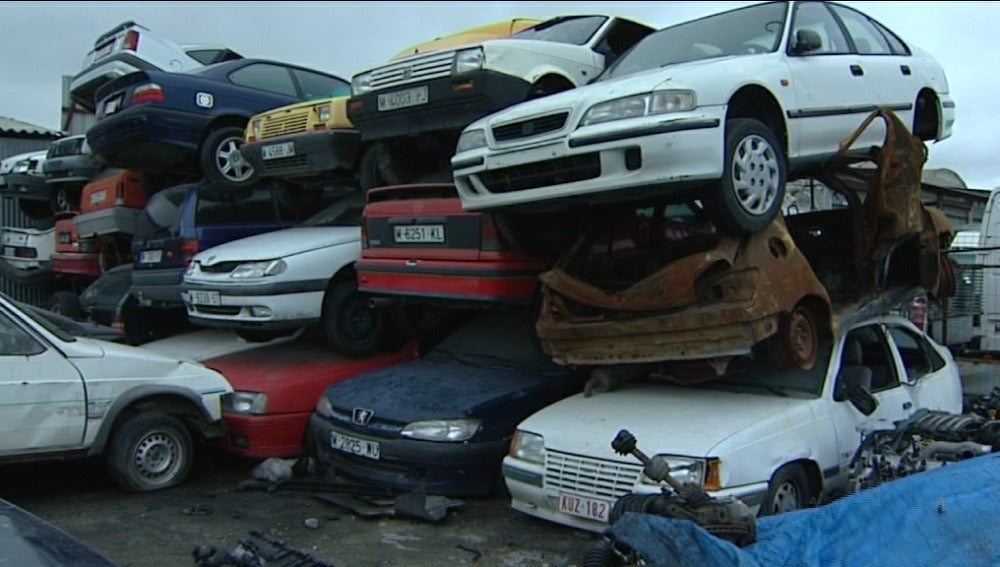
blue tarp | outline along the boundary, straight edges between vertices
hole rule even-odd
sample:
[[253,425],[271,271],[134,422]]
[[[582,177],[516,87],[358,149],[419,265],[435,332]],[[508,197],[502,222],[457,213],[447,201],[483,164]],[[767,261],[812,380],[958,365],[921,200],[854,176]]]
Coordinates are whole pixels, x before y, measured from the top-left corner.
[[826,506],[758,519],[758,542],[742,549],[711,535],[692,522],[642,514],[628,513],[604,532],[612,539],[635,550],[653,566],[751,567],[901,566],[910,567],[935,566],[1000,566],[1000,452],[963,461],[894,481],[839,500]]

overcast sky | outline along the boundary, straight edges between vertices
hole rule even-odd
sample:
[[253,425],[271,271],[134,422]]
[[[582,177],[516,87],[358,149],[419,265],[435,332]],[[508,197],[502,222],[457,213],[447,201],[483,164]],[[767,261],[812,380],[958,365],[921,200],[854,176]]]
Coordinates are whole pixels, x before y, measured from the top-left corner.
[[[353,74],[383,62],[407,46],[474,26],[515,17],[543,18],[570,13],[612,13],[630,17],[658,28],[753,2],[239,2],[2,2],[0,16],[0,115],[58,130],[62,76],[77,73],[97,36],[125,20],[132,20],[179,43],[219,43],[250,57],[274,59],[327,71],[349,79]],[[844,2],[873,16],[910,43],[931,52],[944,67],[957,108],[953,137],[930,147],[930,167],[948,167],[958,172],[970,187],[986,189],[1000,186],[1000,123],[996,109],[1000,99],[999,51],[992,41],[1000,34],[1000,2]]]

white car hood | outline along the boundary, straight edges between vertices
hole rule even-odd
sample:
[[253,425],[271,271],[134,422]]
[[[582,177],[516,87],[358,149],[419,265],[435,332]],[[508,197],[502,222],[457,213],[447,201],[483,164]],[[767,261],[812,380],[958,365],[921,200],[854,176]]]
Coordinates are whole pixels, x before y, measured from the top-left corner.
[[610,444],[620,430],[627,429],[637,437],[639,449],[648,455],[671,454],[695,457],[711,456],[713,448],[733,434],[789,411],[796,406],[809,403],[809,400],[696,388],[673,387],[661,384],[630,384],[617,391],[596,394],[588,398],[578,394],[542,409],[523,421],[517,428],[544,436],[546,449],[617,461],[633,458],[614,454]]
[[317,249],[360,241],[360,227],[297,227],[273,232],[260,234],[229,242],[203,251],[196,255],[194,260],[203,265],[212,265],[221,262],[271,260],[290,256]]

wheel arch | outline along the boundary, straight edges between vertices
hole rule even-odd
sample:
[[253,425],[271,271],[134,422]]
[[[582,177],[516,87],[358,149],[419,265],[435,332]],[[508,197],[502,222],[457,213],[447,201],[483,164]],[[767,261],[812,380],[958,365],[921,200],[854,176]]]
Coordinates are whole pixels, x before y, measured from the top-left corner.
[[824,486],[823,481],[823,475],[819,465],[816,461],[803,457],[785,463],[773,470],[771,476],[768,480],[769,484],[778,472],[783,469],[790,466],[797,466],[803,470],[809,483],[808,490],[808,496],[812,499],[805,505],[810,506],[815,506],[818,502]]
[[[936,92],[931,87],[924,87],[918,92],[914,102],[913,123],[910,130],[919,138],[924,141],[934,140],[939,136],[941,126],[942,112],[940,100]],[[923,117],[922,111],[927,112],[931,112],[932,119],[922,123],[918,120]]]
[[529,98],[533,98],[534,93],[541,91],[546,95],[573,89],[578,86],[575,82],[564,74],[553,69],[543,71],[541,74],[534,73],[538,78],[534,80],[529,88],[528,94]]
[[213,132],[219,129],[227,127],[235,127],[245,131],[246,126],[252,116],[244,115],[226,114],[215,118],[206,126],[201,135],[199,142],[199,148],[211,134]]
[[738,118],[746,118],[759,120],[769,128],[779,140],[787,160],[790,152],[789,135],[786,121],[782,112],[781,106],[774,95],[763,86],[750,84],[739,88],[730,98],[727,105],[726,120]]

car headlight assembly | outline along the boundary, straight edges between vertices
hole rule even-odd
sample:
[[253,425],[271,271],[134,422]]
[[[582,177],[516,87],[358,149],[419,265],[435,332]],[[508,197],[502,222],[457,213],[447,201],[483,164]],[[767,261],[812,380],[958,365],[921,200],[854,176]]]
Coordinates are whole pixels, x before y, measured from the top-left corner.
[[283,273],[287,267],[286,263],[282,259],[275,260],[254,262],[250,262],[238,265],[230,274],[229,278],[238,279],[251,279],[277,275]]
[[410,423],[400,432],[402,436],[420,440],[450,442],[461,442],[470,439],[479,429],[482,421],[478,419],[453,419],[451,420],[429,420]]
[[584,126],[625,119],[646,116],[693,110],[698,105],[694,91],[686,90],[664,90],[621,98],[593,105],[585,114],[579,125]]
[[261,119],[254,119],[251,123],[251,132],[254,137],[259,137],[261,130]]
[[[691,483],[701,486],[704,484],[706,467],[705,460],[693,458],[670,455],[657,455],[652,458],[657,459],[665,460],[669,466],[671,477],[682,484]],[[657,486],[663,484],[662,482],[653,480],[642,474],[639,481],[643,484]]]
[[224,394],[221,400],[223,412],[254,415],[266,414],[267,410],[267,395],[262,393],[241,391],[235,391],[235,392]]
[[461,74],[482,69],[485,60],[485,56],[482,47],[474,47],[476,48],[465,49],[457,51],[454,59],[453,74]]
[[319,415],[326,418],[332,418],[334,414],[332,404],[328,397],[324,394],[318,398],[315,408],[315,412]]
[[456,154],[475,149],[487,146],[486,133],[484,129],[472,129],[462,132],[457,143]]
[[359,95],[364,94],[372,90],[372,72],[359,74],[353,77],[351,82],[352,94],[355,95]]
[[198,267],[198,262],[194,261],[192,261],[185,270],[184,275],[187,276],[193,275],[196,270],[197,265]]
[[544,464],[545,452],[543,436],[521,430],[517,430],[512,438],[508,455],[514,458],[538,464]]
[[331,115],[331,108],[329,104],[324,104],[316,107],[317,115],[320,122],[325,123],[330,121]]

